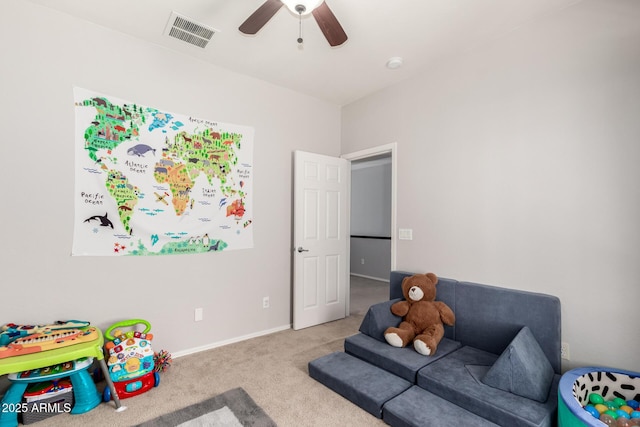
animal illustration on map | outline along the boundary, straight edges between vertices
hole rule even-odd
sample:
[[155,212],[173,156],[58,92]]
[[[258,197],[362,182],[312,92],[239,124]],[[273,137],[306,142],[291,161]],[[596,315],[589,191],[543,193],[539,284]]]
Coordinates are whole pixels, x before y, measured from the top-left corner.
[[105,100],[106,99],[96,97],[91,99],[96,103],[96,105],[104,107],[108,106]]
[[101,226],[114,228],[113,224],[107,217],[108,213],[104,213],[106,214],[103,216],[99,215],[95,215],[84,220],[84,222],[89,222],[93,220],[101,221],[100,222]]
[[192,138],[188,137],[186,133],[187,132],[181,132],[181,136],[182,136],[185,142],[192,142]]
[[156,149],[153,148],[148,145],[144,144],[137,144],[127,150],[127,154],[132,156],[134,155],[140,157],[144,157],[144,156],[147,152],[152,151],[155,156]]

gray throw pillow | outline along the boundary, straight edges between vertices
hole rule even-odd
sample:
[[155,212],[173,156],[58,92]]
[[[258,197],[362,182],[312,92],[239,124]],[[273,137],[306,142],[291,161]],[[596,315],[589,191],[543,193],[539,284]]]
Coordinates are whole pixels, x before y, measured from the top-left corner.
[[397,327],[400,323],[402,319],[392,313],[390,308],[392,304],[401,300],[399,299],[392,300],[372,305],[368,310],[360,326],[359,331],[384,343],[387,343],[384,337],[384,333],[388,327]]
[[484,384],[524,397],[541,402],[546,402],[554,374],[554,370],[529,328],[524,326],[487,373],[482,380]]

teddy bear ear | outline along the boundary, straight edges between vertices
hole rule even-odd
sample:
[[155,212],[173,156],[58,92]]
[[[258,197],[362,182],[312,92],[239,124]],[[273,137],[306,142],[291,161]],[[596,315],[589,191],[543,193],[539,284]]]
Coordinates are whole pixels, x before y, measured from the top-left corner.
[[430,272],[425,275],[434,283],[434,285],[438,283],[438,278],[435,274]]

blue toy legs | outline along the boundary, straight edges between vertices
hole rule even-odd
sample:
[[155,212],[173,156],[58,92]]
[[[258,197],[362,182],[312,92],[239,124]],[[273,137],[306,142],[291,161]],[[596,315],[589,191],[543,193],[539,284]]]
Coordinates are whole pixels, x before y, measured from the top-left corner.
[[101,398],[89,373],[88,369],[91,364],[92,359],[88,359],[87,363],[82,366],[78,366],[72,371],[63,372],[55,374],[23,378],[9,377],[11,383],[2,401],[2,412],[0,412],[0,427],[14,427],[18,426],[18,413],[27,410],[26,404],[22,403],[23,396],[29,384],[60,378],[68,376],[72,384],[75,403],[71,411],[72,414],[81,414],[87,412],[100,404]]
[[73,388],[75,402],[72,410],[71,411],[72,414],[82,414],[96,407],[101,402],[101,398],[90,375],[86,369],[83,369],[71,375],[70,378]]
[[0,427],[14,427],[18,426],[18,414],[21,408],[20,404],[24,393],[27,387],[27,383],[17,383],[10,386],[2,400],[0,412]]

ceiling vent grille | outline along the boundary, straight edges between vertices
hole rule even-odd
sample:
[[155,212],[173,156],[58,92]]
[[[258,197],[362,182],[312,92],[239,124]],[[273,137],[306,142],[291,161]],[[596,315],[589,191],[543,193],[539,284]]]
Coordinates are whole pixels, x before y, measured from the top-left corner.
[[201,48],[205,48],[217,30],[180,15],[173,11],[165,30],[165,35],[176,38],[190,44],[197,46]]

